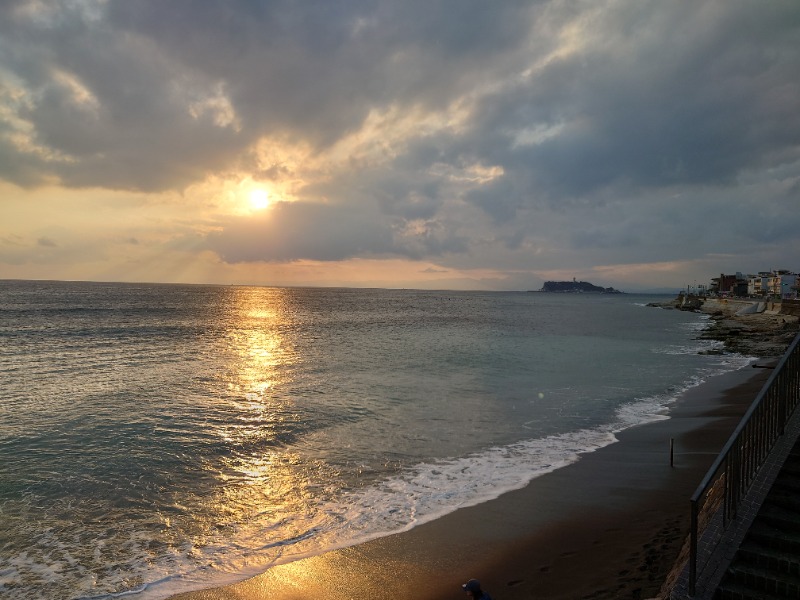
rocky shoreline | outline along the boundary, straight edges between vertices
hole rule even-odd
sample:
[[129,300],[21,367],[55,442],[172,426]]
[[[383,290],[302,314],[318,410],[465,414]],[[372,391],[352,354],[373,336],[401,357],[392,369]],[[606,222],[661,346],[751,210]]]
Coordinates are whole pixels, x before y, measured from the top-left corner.
[[652,306],[666,309],[687,310],[709,314],[710,326],[701,333],[699,339],[717,340],[723,343],[723,349],[715,352],[724,353],[735,353],[759,357],[777,357],[782,355],[800,330],[800,318],[773,310],[757,310],[763,304],[756,301],[722,301],[704,298],[680,296],[667,302],[648,304]]

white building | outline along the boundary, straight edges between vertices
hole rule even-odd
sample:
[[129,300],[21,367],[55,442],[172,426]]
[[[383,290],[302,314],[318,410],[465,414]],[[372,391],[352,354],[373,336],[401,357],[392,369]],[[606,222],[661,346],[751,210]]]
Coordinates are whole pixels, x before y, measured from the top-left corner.
[[748,280],[748,296],[758,296],[762,295],[762,279],[760,276],[748,275],[747,282]]

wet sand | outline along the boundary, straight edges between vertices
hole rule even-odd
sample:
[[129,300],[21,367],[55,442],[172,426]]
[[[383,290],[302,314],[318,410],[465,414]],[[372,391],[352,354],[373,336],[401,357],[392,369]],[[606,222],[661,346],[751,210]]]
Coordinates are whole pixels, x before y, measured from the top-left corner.
[[[675,561],[689,529],[689,498],[722,446],[772,371],[750,367],[716,378],[684,394],[672,408],[669,419],[630,429],[618,435],[619,442],[582,457],[578,462],[538,478],[524,488],[478,506],[465,508],[409,531],[280,566],[236,585],[173,596],[173,600],[296,600],[312,598],[341,599],[462,599],[461,583],[475,576],[495,600],[655,598]],[[673,466],[670,462],[670,439],[674,440]]]

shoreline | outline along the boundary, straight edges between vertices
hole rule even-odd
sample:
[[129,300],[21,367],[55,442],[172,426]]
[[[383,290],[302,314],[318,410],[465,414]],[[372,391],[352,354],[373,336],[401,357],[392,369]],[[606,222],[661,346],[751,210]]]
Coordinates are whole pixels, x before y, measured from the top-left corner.
[[800,317],[785,311],[778,304],[778,309],[767,310],[767,303],[755,300],[729,300],[691,296],[687,298],[680,296],[669,301],[652,303],[647,306],[671,310],[672,309],[709,314],[710,326],[702,332],[700,338],[719,341],[724,345],[725,351],[759,357],[769,357],[782,356],[800,329]]
[[[768,376],[769,370],[746,367],[714,378],[681,394],[669,411],[670,418],[631,428],[617,434],[618,442],[584,455],[575,463],[536,478],[525,487],[478,505],[464,508],[404,532],[277,566],[240,583],[171,596],[171,600],[296,600],[319,597],[349,599],[386,597],[416,599],[461,598],[460,583],[476,576],[495,597],[510,600],[526,598],[655,598],[671,571],[688,531],[688,498]],[[674,439],[674,467],[669,465],[669,440]]]
[[[399,599],[429,600],[464,597],[459,584],[475,576],[495,598],[509,600],[532,598],[596,600],[666,598],[689,528],[689,498],[772,371],[747,367],[715,377],[682,393],[668,411],[668,419],[636,426],[616,434],[617,442],[581,456],[578,461],[532,480],[527,486],[478,505],[462,508],[413,529],[274,567],[236,584],[173,595],[168,600],[299,600],[319,597],[346,600],[388,597]],[[722,342],[725,350],[757,357],[761,366],[774,364],[798,330],[798,320],[769,314],[739,315],[713,304],[696,310],[710,315],[711,324],[700,336]],[[669,464],[670,443],[674,450],[674,465]],[[674,308],[674,303],[662,303],[661,308]]]

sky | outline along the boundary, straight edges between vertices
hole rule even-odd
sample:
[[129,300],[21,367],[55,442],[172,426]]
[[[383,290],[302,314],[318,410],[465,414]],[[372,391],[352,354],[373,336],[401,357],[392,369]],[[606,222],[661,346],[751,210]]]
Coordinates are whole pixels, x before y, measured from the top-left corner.
[[627,291],[684,289],[725,273],[788,269],[800,272],[800,3],[795,0],[303,0],[0,0],[0,278],[234,284],[496,290],[538,290],[545,280],[582,280]]

